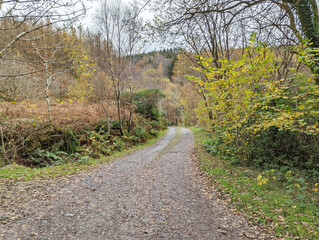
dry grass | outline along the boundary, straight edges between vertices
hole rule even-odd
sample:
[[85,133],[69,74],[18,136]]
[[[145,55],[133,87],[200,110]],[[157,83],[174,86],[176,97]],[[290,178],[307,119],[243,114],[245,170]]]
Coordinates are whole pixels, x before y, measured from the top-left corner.
[[[83,132],[82,130],[90,131],[96,128],[98,122],[102,119],[107,117],[102,104],[91,102],[85,100],[71,99],[64,99],[63,101],[57,100],[52,101],[51,106],[52,118],[51,122],[48,112],[47,105],[45,100],[39,101],[26,101],[18,103],[7,103],[9,102],[0,103],[0,166],[15,163],[22,164],[30,166],[34,165],[28,156],[33,154],[36,149],[51,150],[51,147],[62,140],[65,142],[71,141],[72,135],[68,135],[66,131],[76,132],[78,138]],[[117,114],[115,102],[112,102],[110,109],[110,120],[117,120]],[[84,133],[83,138],[87,137]]]
[[[106,117],[106,115],[101,104],[89,102],[85,100],[75,100],[67,99],[62,101],[56,100],[51,101],[52,121],[52,125],[56,127],[60,127],[70,125],[72,125],[72,129],[80,129],[84,126],[88,126],[92,125],[101,119]],[[19,103],[9,103],[5,102],[0,105],[0,114],[7,119],[14,120],[24,120],[35,121],[41,123],[45,122],[49,120],[49,116],[46,102],[44,101],[26,101]],[[116,119],[117,113],[114,102],[110,108],[110,115],[112,120]]]

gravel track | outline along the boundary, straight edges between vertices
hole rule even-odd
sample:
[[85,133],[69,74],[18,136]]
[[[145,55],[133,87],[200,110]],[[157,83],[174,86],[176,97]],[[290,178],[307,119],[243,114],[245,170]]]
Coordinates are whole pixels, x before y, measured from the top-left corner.
[[204,190],[203,181],[198,178],[198,171],[191,155],[194,139],[191,131],[184,128],[169,128],[168,133],[154,145],[134,153],[111,163],[103,165],[99,170],[88,172],[73,176],[67,181],[46,184],[40,191],[42,197],[30,199],[26,202],[0,210],[0,216],[3,220],[0,226],[0,239],[62,239],[77,239],[81,240],[98,239],[114,239],[118,240],[145,239],[207,240],[220,239],[265,239],[264,235],[255,227],[251,227],[239,216],[232,213],[223,202],[218,199],[216,194]]

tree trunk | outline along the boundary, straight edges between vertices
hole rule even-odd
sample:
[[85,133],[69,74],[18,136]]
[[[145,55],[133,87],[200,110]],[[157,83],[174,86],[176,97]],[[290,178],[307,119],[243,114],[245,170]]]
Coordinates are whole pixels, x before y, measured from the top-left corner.
[[[319,26],[318,11],[318,7],[316,1],[312,0],[299,0],[297,1],[296,2],[296,8],[298,16],[299,19],[301,24],[304,36],[313,44],[309,47],[314,50],[319,48]],[[309,66],[311,70],[315,75],[314,79],[317,85],[319,85],[319,66],[318,55],[316,51],[313,51],[313,63]]]
[[129,65],[129,115],[128,132],[132,131],[131,130],[132,123],[133,107],[133,100],[132,83],[132,59],[131,62]]
[[110,120],[109,111],[109,102],[108,100],[106,108],[103,102],[103,100],[99,101],[101,102],[101,105],[106,116],[107,122],[107,130],[109,134],[110,132],[110,123],[109,118]]
[[117,91],[116,89],[117,95],[116,93],[117,97],[118,118],[120,129],[120,133],[122,137],[123,134],[123,126],[122,121],[121,106],[121,98],[120,100],[121,92],[120,85],[120,81],[118,78],[117,83]]
[[51,107],[50,102],[49,89],[52,79],[52,75],[49,75],[48,70],[48,64],[46,61],[45,65],[46,75],[46,98],[47,106],[49,117],[50,124],[52,120]]

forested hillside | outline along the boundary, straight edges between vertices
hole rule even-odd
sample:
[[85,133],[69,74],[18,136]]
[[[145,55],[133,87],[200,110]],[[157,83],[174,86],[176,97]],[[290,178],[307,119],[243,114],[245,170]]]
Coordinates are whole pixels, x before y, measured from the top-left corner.
[[[178,86],[170,82],[172,57],[176,55],[174,49],[144,54],[134,54],[137,42],[131,25],[124,28],[115,24],[116,19],[121,19],[125,25],[130,18],[127,12],[133,16],[135,10],[122,4],[110,3],[102,12],[107,18],[109,11],[119,10],[122,16],[113,16],[108,27],[113,29],[119,37],[120,44],[113,43],[115,36],[109,36],[106,28],[97,33],[92,33],[79,26],[73,25],[74,20],[80,17],[84,12],[73,13],[72,9],[79,2],[74,2],[72,6],[49,3],[42,4],[22,3],[17,6],[10,2],[6,2],[2,5],[1,28],[0,88],[1,140],[0,160],[2,167],[15,163],[31,167],[42,167],[80,161],[87,161],[91,157],[95,158],[109,154],[115,150],[121,150],[125,147],[137,144],[155,136],[170,123],[176,122],[176,114],[169,97],[173,95],[172,89]],[[48,16],[64,7],[71,11],[54,22]],[[141,26],[143,20],[135,16],[133,24]],[[37,12],[48,11],[48,15],[30,17]],[[105,19],[98,19],[102,24]],[[63,22],[69,24],[62,27]],[[131,55],[126,54],[131,50]]]

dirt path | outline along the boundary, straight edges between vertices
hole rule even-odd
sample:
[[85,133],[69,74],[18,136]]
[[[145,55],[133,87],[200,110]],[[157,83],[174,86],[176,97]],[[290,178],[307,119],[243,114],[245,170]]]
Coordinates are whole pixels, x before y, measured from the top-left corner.
[[77,239],[81,240],[96,239],[114,239],[118,240],[147,239],[205,240],[222,239],[232,240],[239,239],[263,239],[256,229],[248,226],[245,221],[231,212],[213,193],[209,194],[203,190],[201,181],[197,178],[195,165],[192,160],[190,155],[193,145],[193,136],[190,130],[182,128],[170,128],[167,134],[156,144],[152,146],[109,164],[103,165],[99,170],[71,177],[68,181],[47,184],[41,188],[38,199],[28,199],[28,202],[17,205],[8,206],[0,211],[0,218],[2,222],[0,226],[0,239]]

